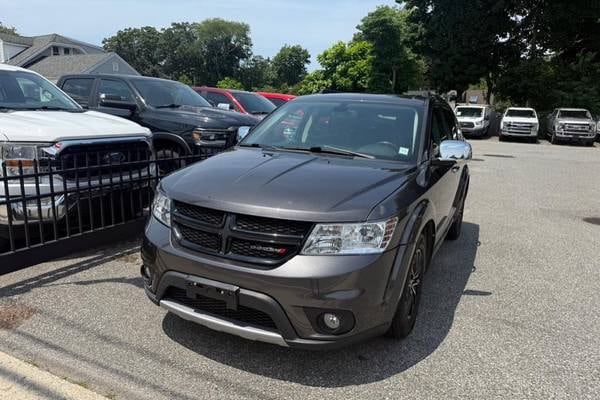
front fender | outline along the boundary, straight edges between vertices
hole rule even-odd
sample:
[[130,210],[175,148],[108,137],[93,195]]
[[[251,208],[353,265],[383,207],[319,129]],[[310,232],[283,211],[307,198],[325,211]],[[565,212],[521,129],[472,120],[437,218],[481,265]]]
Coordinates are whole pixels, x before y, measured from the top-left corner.
[[413,254],[417,239],[424,229],[428,221],[435,220],[434,216],[435,212],[433,206],[429,200],[421,200],[407,217],[407,221],[402,232],[397,254],[389,276],[383,299],[384,304],[394,305],[391,309],[395,312],[395,307],[398,300],[399,299],[407,277],[412,254]]
[[[152,141],[161,140],[165,140],[171,142],[184,149],[186,153],[185,155],[191,155],[192,151],[189,146],[187,142],[180,136],[172,133],[166,132],[153,132],[152,137]],[[155,148],[156,150],[156,145]]]

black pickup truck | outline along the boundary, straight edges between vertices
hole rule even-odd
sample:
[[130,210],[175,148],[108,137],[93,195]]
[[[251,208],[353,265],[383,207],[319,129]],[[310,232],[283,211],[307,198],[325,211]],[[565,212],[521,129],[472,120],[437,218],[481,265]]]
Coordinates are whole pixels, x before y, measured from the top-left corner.
[[179,82],[151,77],[113,75],[105,74],[63,75],[56,84],[84,108],[126,118],[150,129],[153,134],[153,142],[158,158],[175,158],[197,154],[199,147],[227,147],[236,143],[238,130],[241,126],[246,130],[260,122],[259,118],[230,111],[214,108],[201,96],[189,87]]

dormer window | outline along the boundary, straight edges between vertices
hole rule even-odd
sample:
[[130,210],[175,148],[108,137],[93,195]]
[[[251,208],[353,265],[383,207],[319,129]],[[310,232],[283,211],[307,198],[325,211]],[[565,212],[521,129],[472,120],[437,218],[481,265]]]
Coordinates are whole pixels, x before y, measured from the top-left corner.
[[70,48],[63,48],[63,55],[70,55]]
[[57,46],[53,46],[52,49],[52,54],[53,56],[57,56],[60,55],[60,48]]

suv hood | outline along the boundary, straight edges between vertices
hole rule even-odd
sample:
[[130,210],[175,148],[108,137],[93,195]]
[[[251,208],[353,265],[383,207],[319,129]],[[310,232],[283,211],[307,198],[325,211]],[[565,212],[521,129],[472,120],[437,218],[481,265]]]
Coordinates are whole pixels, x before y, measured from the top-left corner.
[[68,139],[99,138],[106,137],[142,135],[150,136],[149,130],[135,123],[119,117],[93,111],[81,112],[47,111],[14,111],[0,113],[0,137],[5,136],[7,141],[38,142],[53,142]]
[[556,120],[560,122],[560,123],[571,124],[588,124],[595,123],[594,120],[585,118],[578,119],[570,118],[559,118]]
[[157,115],[159,112],[162,118],[172,120],[179,123],[183,123],[195,126],[200,126],[204,128],[225,129],[230,127],[247,126],[254,126],[262,119],[253,116],[232,111],[223,110],[209,107],[201,107],[181,106],[183,107],[172,109],[161,109],[156,111]]
[[317,156],[305,153],[269,152],[258,149],[238,149],[215,156],[173,174],[162,181],[163,190],[173,199],[204,207],[240,213],[277,218],[318,222],[357,222],[366,220],[374,207],[408,181],[412,167],[406,165],[381,161],[357,160],[339,157]]
[[508,122],[527,123],[538,123],[538,119],[534,117],[526,118],[528,117],[514,117],[507,116],[503,117],[503,122]]

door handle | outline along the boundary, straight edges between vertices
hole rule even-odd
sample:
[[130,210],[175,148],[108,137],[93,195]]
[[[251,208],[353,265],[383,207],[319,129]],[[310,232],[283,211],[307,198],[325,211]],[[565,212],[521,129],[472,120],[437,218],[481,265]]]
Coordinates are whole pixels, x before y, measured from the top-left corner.
[[460,169],[460,167],[455,165],[455,167],[454,165],[451,169],[451,171],[454,173],[458,172]]

